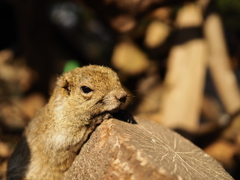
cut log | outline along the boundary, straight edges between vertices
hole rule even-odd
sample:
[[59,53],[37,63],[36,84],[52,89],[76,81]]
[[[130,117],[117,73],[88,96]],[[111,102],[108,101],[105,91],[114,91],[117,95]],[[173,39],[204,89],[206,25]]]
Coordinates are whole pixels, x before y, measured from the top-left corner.
[[190,3],[185,5],[178,13],[176,22],[179,28],[178,36],[176,36],[176,45],[172,47],[168,59],[168,70],[164,81],[165,91],[162,100],[160,109],[161,111],[161,116],[157,122],[171,129],[181,129],[188,132],[197,133],[200,127],[199,124],[199,116],[201,111],[205,76],[207,64],[207,50],[205,41],[197,29],[201,26],[202,20],[202,16],[200,7],[192,3]]
[[176,179],[181,180],[188,180],[192,179],[197,180],[208,179],[215,180],[230,180],[232,178],[222,167],[218,162],[183,137],[172,131],[153,122],[137,118],[135,118],[135,123],[128,123],[115,119],[111,119],[102,123],[93,133],[89,139],[82,148],[69,170],[65,173],[64,180],[123,180],[127,179],[136,180],[172,180]]
[[[204,32],[209,48],[209,68],[218,92],[226,110],[228,114],[233,114],[240,109],[240,95],[238,87],[237,79],[230,66],[230,60],[227,50],[226,42],[225,42],[221,19],[219,15],[213,11],[208,15],[205,21],[204,28]],[[214,8],[214,4],[210,4],[209,8]]]

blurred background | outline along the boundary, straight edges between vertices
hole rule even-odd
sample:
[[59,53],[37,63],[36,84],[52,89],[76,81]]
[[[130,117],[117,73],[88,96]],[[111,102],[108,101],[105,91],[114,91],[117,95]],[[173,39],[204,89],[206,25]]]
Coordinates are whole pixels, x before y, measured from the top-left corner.
[[177,131],[219,161],[228,172],[236,179],[240,179],[240,95],[239,91],[240,77],[240,0],[200,0],[196,1],[162,0],[55,0],[0,0],[0,179],[4,180],[8,160],[23,132],[24,128],[38,110],[46,104],[55,84],[57,76],[76,67],[91,64],[106,65],[117,71],[124,87],[128,91],[129,99],[127,109],[135,115],[157,123]]

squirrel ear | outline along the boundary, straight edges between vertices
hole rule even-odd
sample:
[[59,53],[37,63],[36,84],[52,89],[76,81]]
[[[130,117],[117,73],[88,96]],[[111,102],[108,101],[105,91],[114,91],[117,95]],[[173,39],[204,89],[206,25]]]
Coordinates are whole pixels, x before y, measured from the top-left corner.
[[64,76],[60,76],[57,81],[57,86],[59,86],[62,90],[64,93],[65,94],[70,95],[71,90],[70,89],[70,84],[69,80],[65,77]]

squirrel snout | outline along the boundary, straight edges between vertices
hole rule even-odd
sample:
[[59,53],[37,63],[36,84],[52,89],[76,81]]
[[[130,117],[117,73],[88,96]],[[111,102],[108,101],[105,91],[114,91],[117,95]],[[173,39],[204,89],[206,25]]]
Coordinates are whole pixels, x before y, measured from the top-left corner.
[[127,99],[127,95],[126,92],[122,91],[124,92],[120,92],[115,95],[116,99],[120,101],[121,103],[125,103]]
[[114,111],[119,110],[119,109],[124,107],[127,100],[127,93],[123,90],[121,90],[117,89],[119,90],[115,90],[111,91],[107,96],[106,95],[103,101],[105,105],[105,110],[108,111],[112,111],[110,112]]

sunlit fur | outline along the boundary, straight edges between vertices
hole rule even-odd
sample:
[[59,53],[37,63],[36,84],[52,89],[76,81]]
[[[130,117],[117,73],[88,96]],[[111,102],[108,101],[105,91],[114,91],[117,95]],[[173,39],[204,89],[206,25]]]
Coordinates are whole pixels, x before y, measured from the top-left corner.
[[[77,68],[60,76],[57,81],[56,86],[48,104],[42,109],[30,123],[26,129],[23,139],[18,145],[9,162],[8,168],[7,179],[12,180],[24,179],[45,180],[61,179],[62,175],[69,167],[72,163],[79,150],[89,135],[95,128],[97,123],[99,123],[105,118],[109,118],[110,117],[108,113],[114,112],[124,107],[125,103],[120,101],[119,99],[127,96],[126,92],[123,89],[116,73],[109,68],[95,65],[91,65],[80,68]],[[89,87],[92,91],[88,93],[84,93],[80,87],[85,86]]]

